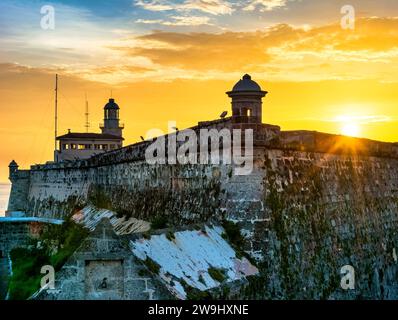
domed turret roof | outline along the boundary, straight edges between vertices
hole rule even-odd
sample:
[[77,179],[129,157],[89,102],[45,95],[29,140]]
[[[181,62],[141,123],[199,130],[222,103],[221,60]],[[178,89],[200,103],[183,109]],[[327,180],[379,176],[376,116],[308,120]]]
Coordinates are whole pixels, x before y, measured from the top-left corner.
[[9,163],[9,167],[18,167],[18,165],[15,160],[12,160],[10,164]]
[[105,105],[104,109],[109,110],[113,109],[114,110],[118,110],[119,108],[118,104],[116,104],[113,98],[110,98],[108,103]]
[[245,74],[242,79],[238,81],[235,85],[232,90],[232,92],[249,91],[262,91],[260,86],[254,81],[252,80],[250,75],[246,74]]

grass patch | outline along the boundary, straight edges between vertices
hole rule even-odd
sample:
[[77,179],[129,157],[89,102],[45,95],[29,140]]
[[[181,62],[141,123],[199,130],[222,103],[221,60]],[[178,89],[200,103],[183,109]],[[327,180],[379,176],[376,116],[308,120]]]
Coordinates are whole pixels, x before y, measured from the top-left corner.
[[41,236],[40,239],[41,246],[46,250],[50,257],[50,263],[57,272],[62,267],[67,260],[75,251],[79,247],[82,242],[88,235],[89,231],[81,225],[68,218],[64,222],[62,225],[49,225]]
[[186,294],[186,299],[189,300],[211,300],[213,299],[211,295],[208,291],[202,291],[196,288],[194,288],[188,285],[184,279],[182,279],[181,278],[180,283],[183,287]]
[[173,232],[169,231],[168,231],[166,235],[166,238],[171,242],[173,242],[175,239],[175,234]]
[[190,287],[189,287],[185,290],[186,292],[186,299],[189,300],[212,300],[212,298],[211,294],[207,291],[201,291],[198,289]]
[[43,275],[40,272],[42,266],[49,264],[49,258],[45,251],[41,249],[34,249],[16,248],[11,251],[10,255],[12,262],[12,268],[13,274],[10,279],[9,286],[9,296],[10,300],[24,300],[28,298],[40,288],[40,282]]
[[144,269],[141,269],[138,271],[138,275],[141,277],[146,277],[150,275],[151,274],[147,271],[149,270]]
[[9,253],[12,261],[12,270],[13,274],[10,279],[9,286],[9,297],[13,300],[23,300],[27,299],[34,293],[40,289],[40,280],[44,275],[40,273],[41,269],[44,265],[52,265],[56,271],[60,270],[63,265],[79,246],[88,234],[87,230],[70,219],[68,219],[61,225],[48,225],[38,239],[34,240],[29,248],[18,248],[14,249]]
[[245,240],[241,233],[239,226],[237,224],[230,221],[224,220],[222,224],[223,227],[225,231],[221,236],[224,239],[230,243],[234,249],[236,254],[236,258],[241,259],[244,257],[249,260],[252,265],[256,266],[257,264],[255,260],[248,254],[243,250]]
[[198,279],[199,283],[200,281],[205,287],[206,285],[206,283],[202,275],[200,275]]
[[145,261],[144,259],[144,263],[151,272],[158,275],[160,270],[160,265],[150,258],[148,256]]
[[217,268],[213,267],[210,267],[208,270],[209,275],[216,281],[217,281],[220,283],[222,283],[226,278],[226,273],[224,269]]
[[225,232],[223,235],[223,237],[236,247],[241,248],[244,244],[244,239],[237,224],[230,221],[224,220],[222,224],[223,228],[224,228]]
[[97,187],[91,192],[90,192],[88,200],[92,204],[96,207],[99,208],[106,209],[110,210],[112,207],[112,202],[110,198],[103,188]]
[[147,231],[147,232],[142,233],[142,237],[147,240],[149,240],[151,237],[151,233]]
[[163,229],[167,228],[168,224],[168,219],[164,216],[156,216],[151,222],[151,229],[157,230],[158,229]]

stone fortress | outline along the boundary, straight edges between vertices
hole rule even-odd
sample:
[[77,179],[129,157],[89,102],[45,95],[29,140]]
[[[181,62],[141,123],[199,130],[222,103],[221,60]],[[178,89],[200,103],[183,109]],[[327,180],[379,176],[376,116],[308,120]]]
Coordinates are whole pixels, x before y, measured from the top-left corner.
[[[144,152],[153,141],[145,141],[79,159],[35,165],[28,170],[20,170],[14,160],[10,165],[11,192],[8,210],[9,222],[0,222],[0,235],[12,239],[8,226],[22,219],[51,219],[57,222],[74,212],[93,232],[59,273],[55,293],[41,292],[36,298],[49,299],[130,299],[189,298],[187,287],[211,292],[213,297],[254,299],[398,299],[398,263],[396,251],[398,247],[398,144],[342,136],[311,131],[281,131],[280,127],[262,123],[262,99],[268,94],[246,74],[227,94],[232,100],[232,116],[200,123],[191,130],[210,129],[252,129],[254,134],[254,167],[250,176],[233,175],[234,164],[147,164]],[[244,258],[224,239],[221,224],[226,220],[237,223],[245,240],[240,249],[249,256]],[[340,286],[341,267],[351,265],[355,271],[355,288],[347,291]],[[158,217],[166,218],[170,229],[155,231],[149,238],[143,236],[152,220]],[[211,267],[227,269],[225,281],[216,281],[208,275]],[[149,257],[159,268],[143,277],[140,271]],[[99,290],[98,284],[106,278],[112,284]],[[0,249],[5,257],[10,247]],[[94,278],[99,274],[110,275],[101,279]]]

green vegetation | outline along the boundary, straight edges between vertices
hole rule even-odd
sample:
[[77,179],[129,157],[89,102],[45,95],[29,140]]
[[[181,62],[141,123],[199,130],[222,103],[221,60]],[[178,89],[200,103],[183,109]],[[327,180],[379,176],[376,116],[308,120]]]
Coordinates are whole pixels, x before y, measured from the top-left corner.
[[144,259],[144,263],[151,272],[158,275],[160,270],[160,265],[150,258],[148,256],[145,261]]
[[212,300],[212,298],[211,294],[207,291],[200,291],[200,290],[189,286],[185,291],[186,291],[186,296],[187,300]]
[[69,218],[61,225],[52,225],[48,226],[40,238],[41,244],[50,255],[50,264],[54,267],[56,271],[60,269],[68,259],[80,245],[83,239],[87,238],[89,231]]
[[168,231],[166,235],[166,237],[169,241],[173,242],[175,240],[175,236],[173,232],[169,231]]
[[154,230],[167,228],[168,224],[168,220],[167,217],[163,216],[157,216],[152,220],[151,225],[151,229],[155,229]]
[[141,277],[145,277],[151,274],[147,271],[149,270],[144,269],[140,269],[138,272],[138,275]]
[[265,289],[269,284],[269,279],[267,275],[262,274],[258,275],[245,277],[248,283],[241,288],[241,293],[245,298],[250,300],[265,299],[271,299],[273,296],[274,298],[278,295],[274,292],[271,292]]
[[244,244],[244,239],[240,231],[240,230],[239,226],[235,223],[230,221],[224,220],[222,224],[223,227],[225,231],[225,234],[223,234],[223,238],[227,240],[232,244],[238,248],[241,248]]
[[102,188],[96,187],[93,191],[89,193],[89,195],[88,199],[91,204],[98,208],[107,209],[109,210],[112,209],[112,202],[110,198]]
[[202,284],[206,286],[205,280],[204,279],[202,275],[200,275],[198,279],[198,281],[202,283]]
[[147,232],[142,233],[142,237],[147,240],[149,240],[151,237],[151,233],[147,231]]
[[212,300],[212,298],[211,294],[207,291],[202,291],[196,288],[194,288],[188,285],[185,281],[186,280],[181,279],[180,282],[186,293],[186,296],[187,300]]
[[12,262],[12,270],[13,274],[10,279],[9,288],[10,299],[19,300],[23,300],[28,298],[40,288],[40,281],[43,276],[40,272],[43,265],[52,265],[57,272],[79,246],[83,240],[88,234],[87,230],[70,219],[68,219],[61,225],[52,225],[46,226],[44,232],[40,235],[39,239],[33,240],[29,248],[17,248],[12,250],[10,254]]
[[235,223],[230,221],[224,220],[222,224],[225,231],[222,235],[222,237],[230,243],[234,249],[236,254],[236,258],[241,259],[244,257],[248,260],[249,260],[252,265],[256,266],[257,262],[248,254],[243,250],[245,240],[240,231],[239,225]]
[[221,284],[226,278],[226,273],[224,269],[217,268],[213,267],[210,267],[208,270],[209,275],[216,281],[220,282]]
[[24,300],[28,298],[40,288],[40,282],[42,275],[40,274],[41,266],[49,264],[49,258],[45,251],[41,249],[34,249],[16,248],[11,251],[10,255],[12,262],[12,268],[13,274],[10,279],[9,288],[9,298],[12,300]]

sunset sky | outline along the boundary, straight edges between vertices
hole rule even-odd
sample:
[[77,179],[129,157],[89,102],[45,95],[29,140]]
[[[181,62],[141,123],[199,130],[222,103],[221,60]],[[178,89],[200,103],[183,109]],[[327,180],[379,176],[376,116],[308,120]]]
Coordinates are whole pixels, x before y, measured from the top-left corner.
[[[195,125],[198,121],[216,119],[223,110],[230,110],[230,101],[225,94],[243,74],[248,73],[270,94],[264,100],[263,122],[281,125],[282,130],[305,129],[350,134],[385,141],[398,142],[398,0],[335,0],[331,1],[313,0],[156,0],[24,1],[0,0],[0,91],[2,104],[0,108],[0,182],[7,181],[9,163],[13,158],[23,167],[52,160],[54,140],[53,102],[55,73],[60,74],[59,95],[59,134],[65,133],[68,128],[75,132],[84,132],[85,92],[89,99],[91,131],[99,132],[98,123],[102,122],[102,109],[112,90],[114,98],[121,108],[121,118],[125,125],[124,135],[126,144],[134,143],[151,128],[167,129],[167,121],[175,120],[180,128]],[[348,3],[356,9],[355,30],[341,28],[341,7]],[[55,30],[42,30],[40,23],[42,16],[40,10],[43,5],[52,5],[55,10]]]

